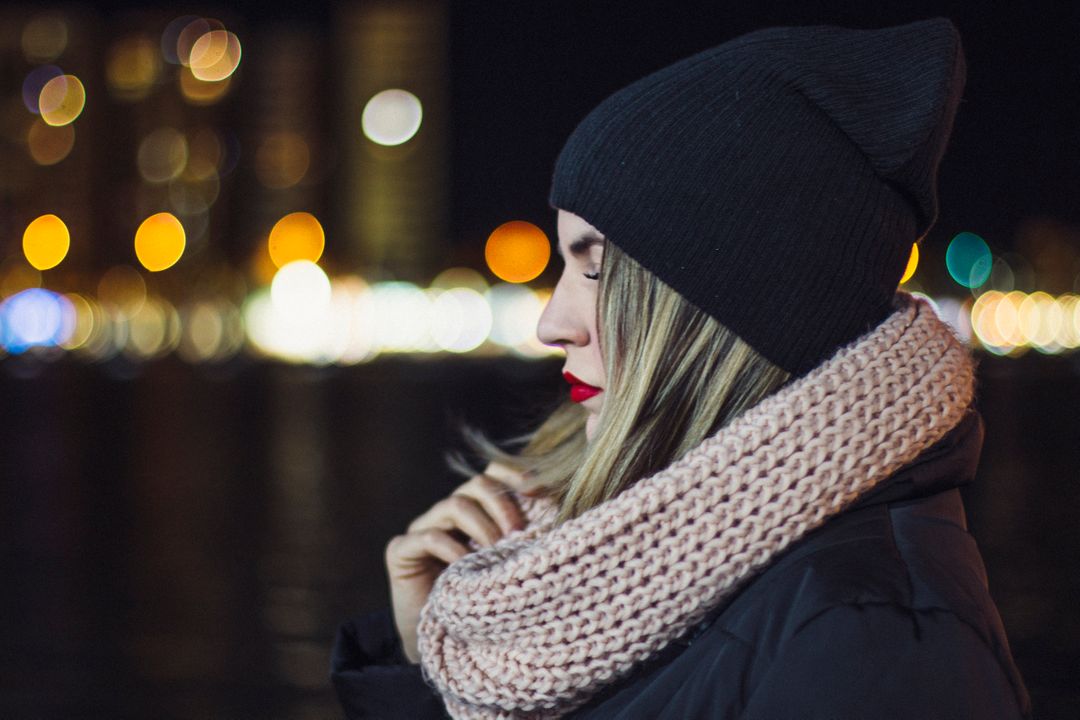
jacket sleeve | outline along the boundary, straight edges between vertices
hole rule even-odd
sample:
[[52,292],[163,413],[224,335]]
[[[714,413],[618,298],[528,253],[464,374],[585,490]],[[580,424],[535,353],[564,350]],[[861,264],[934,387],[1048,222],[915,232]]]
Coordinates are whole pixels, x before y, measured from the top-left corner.
[[1024,692],[1017,693],[989,644],[970,626],[951,612],[937,609],[913,611],[889,604],[837,605],[808,621],[783,643],[747,699],[742,720],[843,720],[871,717],[885,719],[917,718],[930,719],[1016,720],[1031,717]]
[[337,631],[332,651],[330,678],[348,719],[367,718],[382,720],[444,720],[448,718],[440,695],[424,681],[419,664],[410,663],[405,656],[393,620],[392,609],[386,609],[357,615],[342,622]]

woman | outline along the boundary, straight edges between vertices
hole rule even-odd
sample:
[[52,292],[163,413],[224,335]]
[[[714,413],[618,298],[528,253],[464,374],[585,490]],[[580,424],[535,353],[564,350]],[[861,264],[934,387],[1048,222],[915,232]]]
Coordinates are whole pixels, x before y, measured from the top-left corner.
[[950,22],[938,19],[885,29],[777,28],[751,33],[660,70],[610,96],[578,125],[557,160],[551,194],[565,268],[537,329],[542,341],[564,348],[571,396],[513,455],[481,441],[492,464],[416,520],[386,546],[393,610],[359,616],[340,626],[330,673],[349,717],[422,718],[1014,718],[1030,716],[1030,705],[987,586],[981,558],[967,529],[957,487],[973,478],[984,430],[974,402],[974,358],[925,301],[897,289],[913,242],[925,235],[937,216],[935,177],[962,91],[965,69],[959,38]]

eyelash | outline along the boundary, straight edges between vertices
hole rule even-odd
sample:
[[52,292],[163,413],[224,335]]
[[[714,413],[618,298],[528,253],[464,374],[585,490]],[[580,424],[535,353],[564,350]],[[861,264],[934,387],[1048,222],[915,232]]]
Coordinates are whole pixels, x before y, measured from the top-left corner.
[[584,277],[591,280],[598,280],[601,273],[597,272],[595,273],[583,273]]

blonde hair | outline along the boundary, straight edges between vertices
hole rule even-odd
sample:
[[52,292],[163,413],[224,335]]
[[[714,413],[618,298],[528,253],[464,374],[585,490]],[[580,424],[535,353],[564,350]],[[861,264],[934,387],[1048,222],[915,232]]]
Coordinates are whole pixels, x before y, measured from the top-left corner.
[[[585,436],[586,409],[566,399],[532,432],[505,441],[510,446],[521,446],[517,452],[504,450],[474,427],[462,426],[466,442],[483,460],[497,462],[526,473],[530,487],[559,501],[556,525],[581,514],[673,462],[787,382],[791,375],[766,359],[717,320],[697,308],[609,241],[604,248],[598,292],[598,326],[607,379],[601,413],[591,442]],[[447,456],[451,467],[467,477],[476,473],[457,452]]]

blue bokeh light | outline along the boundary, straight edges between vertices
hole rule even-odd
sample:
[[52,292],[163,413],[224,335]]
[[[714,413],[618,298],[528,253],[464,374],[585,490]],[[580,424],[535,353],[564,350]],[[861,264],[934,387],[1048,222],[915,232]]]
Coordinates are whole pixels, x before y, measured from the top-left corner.
[[10,353],[17,354],[35,346],[55,346],[65,341],[72,331],[73,325],[68,316],[75,312],[69,300],[56,293],[42,288],[31,288],[15,294],[0,303],[0,344]]
[[989,247],[983,238],[971,232],[961,232],[954,237],[947,247],[945,260],[947,269],[951,277],[959,284],[967,288],[976,288],[984,284],[989,279],[993,264],[993,257]]

